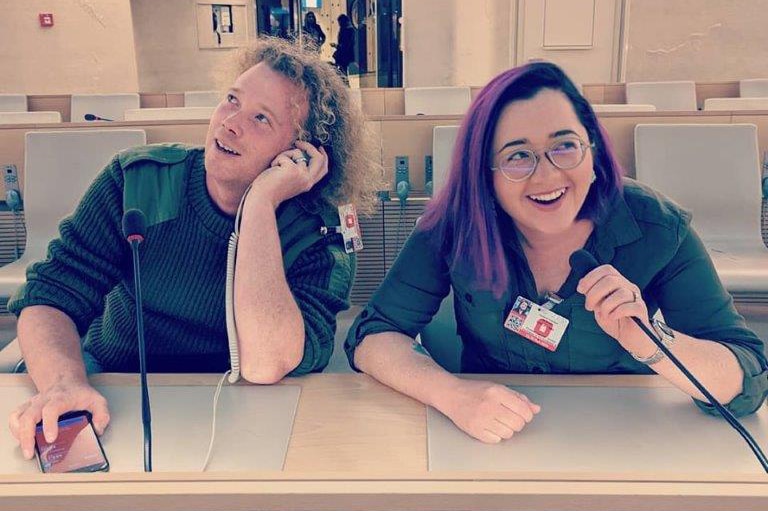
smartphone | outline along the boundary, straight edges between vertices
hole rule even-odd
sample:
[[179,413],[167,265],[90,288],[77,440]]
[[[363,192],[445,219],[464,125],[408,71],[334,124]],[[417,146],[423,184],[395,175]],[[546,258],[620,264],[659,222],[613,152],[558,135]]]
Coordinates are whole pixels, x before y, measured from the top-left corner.
[[102,447],[91,422],[91,414],[86,411],[75,411],[60,416],[58,422],[59,433],[57,438],[53,443],[49,443],[45,440],[42,423],[37,423],[35,435],[35,450],[41,471],[45,473],[94,472],[109,470],[109,465]]

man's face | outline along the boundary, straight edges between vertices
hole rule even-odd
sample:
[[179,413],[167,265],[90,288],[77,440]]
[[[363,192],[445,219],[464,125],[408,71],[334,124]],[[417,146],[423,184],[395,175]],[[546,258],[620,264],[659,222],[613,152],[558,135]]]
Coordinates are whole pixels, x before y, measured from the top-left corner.
[[239,76],[221,103],[216,107],[209,125],[205,147],[205,164],[209,177],[224,185],[242,189],[249,185],[258,175],[269,167],[272,160],[280,153],[292,147],[296,138],[298,127],[304,124],[308,111],[306,93],[263,62],[254,66]]

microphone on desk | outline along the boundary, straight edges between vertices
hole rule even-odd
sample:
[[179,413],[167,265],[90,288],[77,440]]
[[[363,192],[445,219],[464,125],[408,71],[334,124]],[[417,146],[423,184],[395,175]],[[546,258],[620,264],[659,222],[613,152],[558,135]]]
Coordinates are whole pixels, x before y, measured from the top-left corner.
[[[754,439],[730,411],[720,404],[710,393],[669,350],[653,332],[637,317],[630,317],[634,322],[658,348],[706,398],[709,402],[732,427],[741,435],[755,455],[765,471],[768,473],[768,460]],[[582,249],[573,253],[568,260],[575,277],[572,294],[580,281],[584,276],[599,266],[598,262],[592,254]]]
[[84,119],[87,121],[113,121],[113,119],[111,119],[103,118],[97,115],[89,113],[85,113],[87,114],[84,114]]
[[122,220],[123,233],[131,248],[132,253],[136,309],[137,336],[139,351],[141,388],[142,396],[142,420],[144,436],[144,472],[152,472],[151,414],[147,382],[146,359],[142,305],[142,297],[140,279],[140,270],[138,248],[139,244],[143,242],[146,230],[146,224],[144,215],[139,209],[130,209],[124,213]]

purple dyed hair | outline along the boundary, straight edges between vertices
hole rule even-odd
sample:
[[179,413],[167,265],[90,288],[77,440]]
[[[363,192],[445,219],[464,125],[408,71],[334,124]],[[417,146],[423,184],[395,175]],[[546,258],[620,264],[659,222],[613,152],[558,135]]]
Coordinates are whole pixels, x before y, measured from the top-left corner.
[[511,69],[497,76],[482,89],[471,105],[461,125],[452,156],[448,179],[443,189],[428,206],[416,229],[430,232],[435,247],[449,255],[448,259],[452,270],[470,271],[479,289],[491,290],[498,299],[509,285],[509,274],[502,246],[502,240],[497,222],[491,165],[492,142],[496,125],[502,110],[509,102],[531,98],[544,88],[558,90],[566,95],[595,147],[593,151],[596,180],[592,185],[577,218],[587,218],[599,223],[604,219],[610,204],[621,191],[621,179],[623,172],[616,158],[605,132],[590,105],[563,71],[555,64],[538,62]]

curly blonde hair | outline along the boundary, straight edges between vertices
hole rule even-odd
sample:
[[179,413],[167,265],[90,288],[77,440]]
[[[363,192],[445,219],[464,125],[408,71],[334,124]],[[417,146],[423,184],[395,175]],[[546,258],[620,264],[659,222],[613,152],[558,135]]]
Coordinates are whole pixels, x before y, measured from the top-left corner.
[[308,194],[310,200],[322,198],[334,205],[353,202],[360,213],[367,214],[373,211],[378,190],[385,188],[378,141],[366,124],[361,108],[351,102],[348,89],[335,68],[319,59],[316,53],[312,53],[289,41],[272,37],[262,37],[252,46],[241,51],[236,63],[237,67],[231,70],[239,75],[262,62],[306,92],[309,106],[308,116],[303,126],[297,126],[299,139],[322,145],[329,155],[329,173]]

